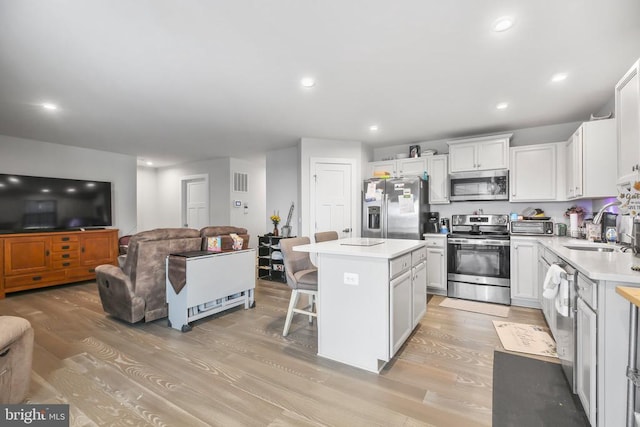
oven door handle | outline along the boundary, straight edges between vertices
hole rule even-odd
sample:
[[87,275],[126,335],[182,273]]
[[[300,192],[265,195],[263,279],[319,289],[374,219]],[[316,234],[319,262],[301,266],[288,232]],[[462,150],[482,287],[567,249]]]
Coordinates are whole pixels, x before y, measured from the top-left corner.
[[451,238],[449,238],[447,243],[454,244],[463,244],[483,246],[510,246],[510,240],[500,240],[478,239]]

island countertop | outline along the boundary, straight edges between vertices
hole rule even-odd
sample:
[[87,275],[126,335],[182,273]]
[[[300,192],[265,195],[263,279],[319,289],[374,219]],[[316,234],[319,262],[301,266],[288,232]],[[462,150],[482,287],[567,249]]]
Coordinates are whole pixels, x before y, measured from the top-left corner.
[[425,245],[425,240],[388,239],[374,238],[345,238],[336,240],[297,246],[292,248],[296,251],[322,254],[345,255],[363,257],[391,259],[412,251]]

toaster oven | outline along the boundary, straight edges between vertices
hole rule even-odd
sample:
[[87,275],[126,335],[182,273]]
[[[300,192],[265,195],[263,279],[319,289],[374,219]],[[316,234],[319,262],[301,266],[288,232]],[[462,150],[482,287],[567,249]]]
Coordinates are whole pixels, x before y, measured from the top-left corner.
[[554,231],[554,222],[547,220],[524,220],[520,221],[511,221],[511,234],[522,235],[553,235]]

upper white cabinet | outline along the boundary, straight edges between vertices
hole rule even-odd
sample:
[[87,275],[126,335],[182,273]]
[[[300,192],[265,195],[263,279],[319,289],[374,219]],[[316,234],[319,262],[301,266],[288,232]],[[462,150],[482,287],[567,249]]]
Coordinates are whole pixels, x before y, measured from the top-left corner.
[[584,122],[569,139],[567,143],[566,154],[566,199],[610,197],[617,194],[616,186],[616,161],[615,152],[611,149],[615,144],[616,132],[614,119]]
[[429,186],[429,204],[442,204],[449,203],[449,190],[448,167],[448,155],[434,155],[425,157],[427,161],[426,169],[428,174]]
[[368,165],[368,177],[396,177],[397,172],[396,169],[396,160],[387,160],[383,161],[370,162]]
[[617,162],[618,168],[617,172],[618,182],[622,184],[628,183],[634,180],[640,170],[640,59],[631,68],[618,83],[615,88],[615,108],[616,112],[615,116],[617,132]]
[[400,159],[396,160],[398,177],[418,176],[422,177],[424,173],[427,169],[427,162],[426,157],[419,157],[415,158]]
[[368,177],[389,177],[422,176],[427,169],[427,156],[423,157],[392,160],[378,161],[369,163],[369,168]]
[[510,202],[557,200],[557,173],[558,143],[550,143],[510,148]]
[[509,141],[512,134],[503,134],[484,137],[461,139],[448,142],[449,148],[449,173],[501,169],[509,169]]

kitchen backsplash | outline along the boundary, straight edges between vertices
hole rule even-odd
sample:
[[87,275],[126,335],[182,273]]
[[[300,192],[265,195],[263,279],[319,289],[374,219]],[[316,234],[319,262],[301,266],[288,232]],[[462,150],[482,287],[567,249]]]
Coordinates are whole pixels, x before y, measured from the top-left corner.
[[507,214],[514,212],[521,214],[527,207],[542,209],[545,213],[555,223],[569,223],[569,218],[564,216],[566,210],[573,205],[577,205],[582,207],[588,212],[597,212],[604,204],[603,200],[598,199],[594,200],[582,200],[562,202],[537,202],[515,203],[495,201],[475,202],[455,202],[445,205],[430,205],[430,210],[435,211],[440,213],[440,217],[446,217],[450,218],[452,214],[471,214],[475,212],[489,214]]

